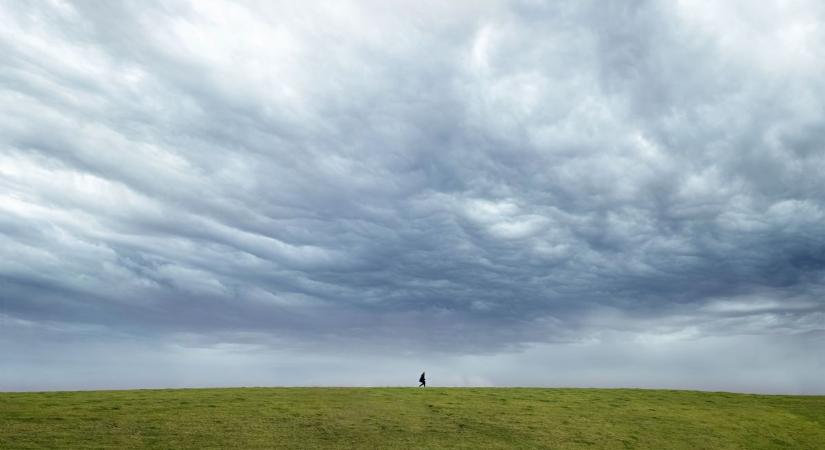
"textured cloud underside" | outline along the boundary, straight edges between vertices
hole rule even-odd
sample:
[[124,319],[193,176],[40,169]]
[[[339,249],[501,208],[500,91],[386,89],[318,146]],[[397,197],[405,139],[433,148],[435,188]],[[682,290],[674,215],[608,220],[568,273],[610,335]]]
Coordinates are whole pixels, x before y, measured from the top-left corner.
[[197,2],[190,3],[19,3],[0,6],[0,303],[6,343],[22,329],[43,341],[130,336],[187,346],[253,345],[257,348],[332,351],[343,348],[390,354],[398,349],[465,355],[517,351],[531,345],[578,345],[619,335],[632,342],[664,342],[756,336],[818,342],[825,331],[825,104],[825,14],[818,2],[728,2],[576,2],[541,5],[528,2],[372,2],[313,5]]

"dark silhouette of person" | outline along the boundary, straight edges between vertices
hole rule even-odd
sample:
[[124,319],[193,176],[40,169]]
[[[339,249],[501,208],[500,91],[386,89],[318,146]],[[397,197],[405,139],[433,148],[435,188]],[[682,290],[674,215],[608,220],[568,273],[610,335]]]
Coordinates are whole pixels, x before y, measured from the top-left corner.
[[423,371],[419,379],[420,384],[419,387],[426,387],[425,371],[424,373]]

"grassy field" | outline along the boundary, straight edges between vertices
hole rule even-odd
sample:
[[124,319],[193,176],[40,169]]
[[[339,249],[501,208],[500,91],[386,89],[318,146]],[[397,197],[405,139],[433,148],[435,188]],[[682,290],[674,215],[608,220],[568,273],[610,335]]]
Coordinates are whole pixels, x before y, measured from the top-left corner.
[[610,389],[455,388],[237,388],[231,389],[141,390],[117,391],[24,393],[0,393],[0,448],[244,448],[393,448],[416,449],[426,448],[677,449],[825,449],[825,397],[770,396],[682,391]]

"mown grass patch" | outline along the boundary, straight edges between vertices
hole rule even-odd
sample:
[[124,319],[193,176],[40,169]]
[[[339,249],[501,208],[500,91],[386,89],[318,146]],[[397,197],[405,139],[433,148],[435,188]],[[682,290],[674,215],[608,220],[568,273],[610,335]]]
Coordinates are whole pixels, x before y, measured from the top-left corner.
[[463,448],[642,449],[825,449],[825,396],[772,396],[682,391],[613,389],[452,388],[235,388],[231,389],[194,389],[21,393],[0,393],[0,448],[375,448]]

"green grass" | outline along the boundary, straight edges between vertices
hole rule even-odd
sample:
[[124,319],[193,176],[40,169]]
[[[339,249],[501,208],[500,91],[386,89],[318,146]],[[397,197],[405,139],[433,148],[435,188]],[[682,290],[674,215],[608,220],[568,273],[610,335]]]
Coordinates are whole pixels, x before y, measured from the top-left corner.
[[676,449],[825,449],[825,396],[771,396],[683,391],[608,389],[456,388],[238,388],[230,389],[140,390],[116,391],[23,393],[0,393],[0,449],[27,448],[301,448],[391,448],[418,449],[425,448]]

